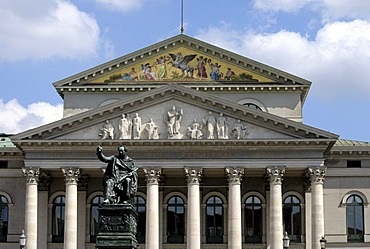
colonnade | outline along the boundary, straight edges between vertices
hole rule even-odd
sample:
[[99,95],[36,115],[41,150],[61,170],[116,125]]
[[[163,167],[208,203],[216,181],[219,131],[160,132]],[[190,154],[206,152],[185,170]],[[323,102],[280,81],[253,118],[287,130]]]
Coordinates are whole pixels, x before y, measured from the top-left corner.
[[[274,249],[283,249],[282,241],[283,237],[282,194],[282,185],[285,168],[281,167],[271,167],[266,170],[269,181],[269,185],[270,189],[269,194],[268,224],[269,230],[267,236],[267,248]],[[202,168],[191,168],[185,167],[184,172],[187,182],[188,191],[187,218],[187,237],[186,245],[187,249],[201,249],[201,222],[200,184],[203,174]],[[245,169],[243,168],[225,168],[228,181],[229,192],[228,195],[228,249],[242,249],[241,183]],[[146,249],[160,249],[159,216],[159,187],[162,177],[160,168],[144,168],[147,184],[146,241],[151,241],[145,245]],[[64,249],[78,249],[77,225],[78,203],[77,183],[80,177],[80,172],[78,168],[63,168],[62,171],[65,177],[66,193],[65,220]],[[38,249],[37,244],[38,191],[39,169],[27,168],[23,168],[23,173],[26,179],[25,228],[25,232],[27,236],[27,249]],[[307,168],[307,174],[310,179],[312,194],[312,230],[311,243],[312,249],[320,249],[319,243],[320,237],[324,235],[323,185],[326,169],[323,167]]]

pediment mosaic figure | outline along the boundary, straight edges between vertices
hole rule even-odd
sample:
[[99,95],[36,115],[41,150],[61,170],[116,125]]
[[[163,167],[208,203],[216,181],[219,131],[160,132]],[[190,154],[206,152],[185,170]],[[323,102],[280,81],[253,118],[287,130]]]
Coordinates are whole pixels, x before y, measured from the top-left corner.
[[137,171],[139,167],[135,166],[133,159],[127,155],[127,147],[123,146],[118,147],[118,155],[106,156],[103,153],[103,148],[99,145],[96,150],[96,153],[99,160],[107,164],[104,174],[103,181],[103,190],[104,204],[120,204],[124,203],[131,202],[137,191],[138,179]]
[[158,127],[154,122],[152,118],[150,118],[149,122],[145,124],[145,131],[146,131],[148,135],[148,139],[159,139],[159,136]]
[[183,115],[183,109],[180,109],[180,111],[176,110],[176,106],[172,106],[172,109],[168,111],[165,118],[165,122],[167,125],[168,138],[179,138],[180,133],[181,123]]
[[224,113],[220,113],[218,118],[217,119],[217,123],[216,127],[217,131],[218,139],[228,139],[229,127],[229,123],[227,119],[223,114]]
[[195,54],[183,56],[180,52],[175,55],[175,54],[170,53],[169,56],[171,56],[172,60],[173,61],[169,63],[174,67],[180,69],[182,72],[181,78],[188,77],[190,72],[190,77],[193,78],[194,67],[189,66],[188,63],[194,59],[197,55]]
[[106,138],[114,139],[114,129],[113,125],[108,121],[110,120],[106,120],[103,126],[101,128],[100,126],[100,131],[99,136],[101,136],[101,139],[108,139]]
[[207,118],[203,119],[203,124],[206,125],[207,129],[207,139],[214,139],[215,137],[214,132],[215,134],[216,123],[217,123],[216,119],[213,115],[211,111],[210,111],[206,117]]
[[201,139],[203,138],[203,134],[201,130],[202,130],[202,125],[195,119],[194,119],[192,124],[188,128],[187,132],[187,136],[191,139]]

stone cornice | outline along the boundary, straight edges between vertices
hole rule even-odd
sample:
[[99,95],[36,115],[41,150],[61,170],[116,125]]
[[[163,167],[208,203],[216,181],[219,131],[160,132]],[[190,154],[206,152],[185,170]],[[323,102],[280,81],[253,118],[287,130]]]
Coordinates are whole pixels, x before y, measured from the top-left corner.
[[117,139],[113,140],[54,140],[16,140],[13,142],[27,151],[38,150],[43,147],[47,150],[60,150],[64,147],[66,149],[70,148],[72,150],[77,147],[82,150],[91,150],[91,147],[95,147],[99,144],[103,146],[119,146],[123,144],[132,147],[141,147],[146,146],[150,147],[155,146],[169,147],[178,146],[191,146],[189,147],[198,146],[212,146],[210,147],[219,146],[232,146],[236,147],[240,146],[244,147],[270,147],[286,149],[289,147],[296,148],[300,147],[305,148],[319,149],[320,146],[322,150],[334,141],[327,139],[290,139],[268,140],[269,139],[253,140],[248,139],[242,140],[199,140],[171,140],[167,139],[161,140],[121,140]]

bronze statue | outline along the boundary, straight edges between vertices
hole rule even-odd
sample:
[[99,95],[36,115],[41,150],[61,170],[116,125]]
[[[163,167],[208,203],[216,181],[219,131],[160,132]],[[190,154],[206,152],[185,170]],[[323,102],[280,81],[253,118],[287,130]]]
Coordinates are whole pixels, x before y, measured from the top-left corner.
[[126,155],[128,149],[124,146],[118,147],[118,155],[116,156],[113,155],[108,157],[104,156],[102,152],[102,147],[98,145],[96,152],[97,156],[100,161],[107,163],[107,166],[105,171],[103,180],[104,200],[104,204],[119,204],[126,203],[132,200],[137,190],[138,178],[137,171],[139,167],[135,166],[133,159]]

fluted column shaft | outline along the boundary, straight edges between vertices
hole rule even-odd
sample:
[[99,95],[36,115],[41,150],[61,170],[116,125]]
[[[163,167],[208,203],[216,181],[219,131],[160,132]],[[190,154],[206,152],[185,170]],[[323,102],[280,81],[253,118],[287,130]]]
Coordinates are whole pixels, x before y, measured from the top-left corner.
[[146,224],[146,234],[145,249],[159,249],[159,185],[161,173],[161,169],[143,168],[144,172],[146,176],[147,186],[147,201]]
[[269,217],[270,215],[270,249],[283,249],[283,227],[282,204],[282,185],[283,175],[285,172],[285,168],[267,168],[267,173],[269,177],[270,187],[270,212]]
[[27,249],[37,249],[37,234],[38,228],[37,230],[38,206],[38,184],[39,176],[40,172],[38,168],[37,169],[29,168],[22,168],[23,173],[26,179],[26,191],[25,214],[25,233],[27,237],[26,246]]
[[309,168],[308,173],[311,179],[312,211],[312,249],[320,249],[320,240],[322,236],[324,236],[325,231],[324,230],[324,210],[323,189],[323,185],[326,173],[326,167],[317,167],[315,168]]
[[242,233],[241,210],[241,184],[242,176],[244,173],[244,168],[226,168],[226,173],[228,177],[229,186],[228,201],[229,204],[228,209],[228,249],[242,249]]
[[200,223],[201,225],[200,216],[200,193],[199,184],[201,180],[202,176],[202,168],[185,168],[185,174],[187,178],[188,186],[188,191],[187,226],[187,249],[201,249],[201,228]]
[[62,171],[65,177],[66,192],[65,213],[65,220],[64,243],[64,249],[77,249],[78,242],[77,237],[78,224],[77,219],[78,211],[77,206],[78,200],[77,189],[77,185],[78,179],[80,175],[80,170],[77,168],[62,168]]

